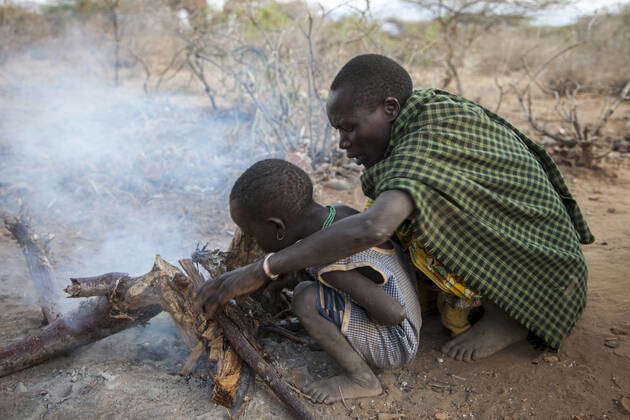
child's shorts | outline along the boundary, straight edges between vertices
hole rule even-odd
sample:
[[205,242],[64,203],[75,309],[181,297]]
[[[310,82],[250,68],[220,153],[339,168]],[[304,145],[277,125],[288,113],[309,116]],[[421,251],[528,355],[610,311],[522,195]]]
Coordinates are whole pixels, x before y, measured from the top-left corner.
[[352,346],[363,358],[371,366],[382,369],[390,369],[402,366],[410,362],[414,357],[419,347],[419,333],[406,318],[400,325],[390,326],[384,326],[371,321],[362,307],[353,302],[347,294],[331,288],[317,281],[316,306],[321,316],[336,325]]

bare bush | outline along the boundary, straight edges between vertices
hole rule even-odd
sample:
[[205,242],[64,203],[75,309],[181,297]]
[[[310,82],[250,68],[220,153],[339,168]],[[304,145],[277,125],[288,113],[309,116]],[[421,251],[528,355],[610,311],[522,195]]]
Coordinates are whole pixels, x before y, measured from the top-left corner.
[[50,36],[51,32],[50,26],[44,17],[39,13],[20,7],[12,2],[8,1],[0,2],[0,63],[5,61],[9,54],[19,52],[30,46],[35,42],[46,37]]
[[[629,7],[561,28],[533,26],[525,16],[562,0],[410,0],[432,13],[432,20],[413,22],[391,19],[384,23],[372,17],[368,7],[343,16],[299,2],[280,3],[270,0],[255,3],[247,0],[229,1],[222,10],[212,10],[204,0],[72,0],[48,4],[38,12],[5,2],[0,9],[1,30],[8,35],[0,46],[0,56],[18,53],[41,37],[56,39],[56,50],[77,52],[76,48],[63,49],[64,43],[90,40],[81,57],[61,57],[60,61],[84,63],[85,73],[97,73],[114,85],[142,88],[146,94],[175,93],[204,105],[211,113],[239,115],[231,134],[232,142],[248,139],[263,147],[268,155],[299,157],[306,169],[326,162],[341,163],[344,156],[334,147],[336,138],[326,118],[325,101],[328,85],[342,62],[360,53],[375,52],[393,57],[410,71],[417,86],[453,87],[461,94],[466,88],[474,100],[490,102],[496,100],[495,110],[516,104],[521,111],[530,109],[533,120],[565,118],[557,112],[563,107],[570,116],[572,103],[579,105],[586,93],[597,95],[598,100],[618,96],[628,81],[628,39]],[[540,102],[538,95],[558,103],[555,111],[542,114],[535,104],[528,108],[528,101]],[[580,44],[546,63],[559,45]],[[50,58],[45,47],[27,50],[43,56],[40,65]],[[519,96],[507,96],[518,85]],[[579,116],[579,125],[583,127],[584,116]]]
[[[568,46],[556,53],[535,70],[529,68],[528,63],[524,61],[527,76],[527,80],[523,87],[514,82],[510,85],[529,124],[538,134],[551,141],[554,146],[554,151],[568,163],[580,165],[591,168],[612,151],[612,142],[606,143],[603,134],[603,130],[618,107],[625,101],[630,100],[630,81],[626,84],[618,95],[607,99],[596,121],[587,122],[579,108],[583,105],[582,88],[579,80],[567,79],[566,83],[556,85],[552,87],[541,83],[539,78],[554,61],[566,54],[582,46],[582,42]],[[534,98],[531,88],[536,88],[546,95],[553,97],[555,102],[554,111],[559,120],[555,128],[551,128],[539,117],[534,114],[533,106]]]
[[512,25],[523,21],[528,13],[541,10],[564,2],[564,0],[532,0],[528,1],[512,0],[405,0],[409,3],[417,5],[421,9],[430,13],[434,22],[439,26],[439,45],[442,55],[440,60],[444,67],[444,77],[441,88],[447,88],[451,83],[455,83],[457,94],[464,94],[464,87],[460,73],[465,64],[465,60],[473,45],[479,40],[480,36],[499,26],[506,25]]
[[[305,154],[312,163],[330,162],[333,158],[333,133],[326,116],[323,80],[329,79],[334,67],[323,63],[333,63],[328,57],[340,51],[322,49],[322,34],[327,24],[326,13],[313,11],[304,6],[299,8],[294,4],[290,11],[282,10],[279,5],[271,4],[266,8],[255,10],[243,9],[238,16],[231,13],[211,16],[205,25],[199,25],[184,34],[187,43],[186,54],[189,69],[201,84],[213,107],[217,107],[217,97],[239,103],[244,101],[253,121],[251,133],[258,141],[267,146],[269,152]],[[357,42],[368,36],[369,32],[358,35]]]
[[608,12],[593,16],[584,17],[577,23],[568,28],[570,32],[565,35],[575,42],[579,42],[583,44],[580,48],[575,50],[553,63],[550,67],[542,81],[548,88],[563,94],[575,89],[578,83],[582,92],[593,92],[608,95],[618,95],[630,80],[630,54],[626,53],[630,50],[630,4],[627,4],[616,12]]

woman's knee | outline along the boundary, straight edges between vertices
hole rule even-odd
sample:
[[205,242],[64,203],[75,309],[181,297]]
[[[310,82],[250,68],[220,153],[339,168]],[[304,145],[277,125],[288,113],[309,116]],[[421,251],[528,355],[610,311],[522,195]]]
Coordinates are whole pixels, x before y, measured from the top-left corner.
[[293,293],[292,308],[293,311],[299,318],[312,313],[315,309],[314,301],[316,294],[316,283],[312,281],[306,281],[298,284],[295,288]]

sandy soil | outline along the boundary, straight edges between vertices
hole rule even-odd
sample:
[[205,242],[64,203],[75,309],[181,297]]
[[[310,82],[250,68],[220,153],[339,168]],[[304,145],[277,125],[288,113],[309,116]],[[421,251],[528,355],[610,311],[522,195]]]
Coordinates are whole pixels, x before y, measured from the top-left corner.
[[[448,419],[514,419],[527,418],[550,419],[622,419],[630,415],[622,406],[630,397],[630,283],[627,278],[630,267],[630,165],[627,158],[620,167],[598,172],[567,172],[567,177],[585,212],[597,239],[595,244],[585,247],[590,273],[588,307],[575,331],[566,341],[557,356],[540,353],[523,341],[486,360],[471,364],[445,359],[438,349],[448,338],[435,315],[424,318],[423,349],[413,363],[406,368],[379,374],[385,390],[382,396],[314,408],[321,418],[393,419],[398,417]],[[0,418],[136,418],[191,418],[200,419],[229,418],[226,410],[209,402],[210,383],[202,368],[187,378],[173,374],[187,355],[168,316],[160,315],[149,326],[126,331],[39,366],[0,379]],[[0,346],[36,330],[41,325],[41,313],[35,305],[27,272],[19,249],[4,230],[0,229]],[[262,340],[269,351],[277,356],[283,369],[298,382],[329,375],[340,369],[323,353],[270,336]],[[260,383],[244,417],[254,419],[280,419],[288,417],[282,406]],[[321,190],[321,200],[345,202],[360,207],[363,199],[356,187],[345,191],[328,188]],[[617,348],[607,347],[607,341],[615,341]]]

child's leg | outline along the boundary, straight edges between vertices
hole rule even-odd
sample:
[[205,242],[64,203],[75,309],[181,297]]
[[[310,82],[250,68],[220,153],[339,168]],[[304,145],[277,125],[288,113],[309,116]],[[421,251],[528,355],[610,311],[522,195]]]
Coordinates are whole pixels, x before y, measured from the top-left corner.
[[378,395],[383,391],[378,379],[363,359],[353,348],[337,327],[320,315],[315,304],[316,292],[317,291],[315,282],[302,282],[294,289],[293,304],[293,310],[309,333],[324,349],[327,353],[339,363],[346,373],[344,374],[309,384],[305,389],[316,402],[332,403],[341,400],[341,394],[345,399],[374,396]]

